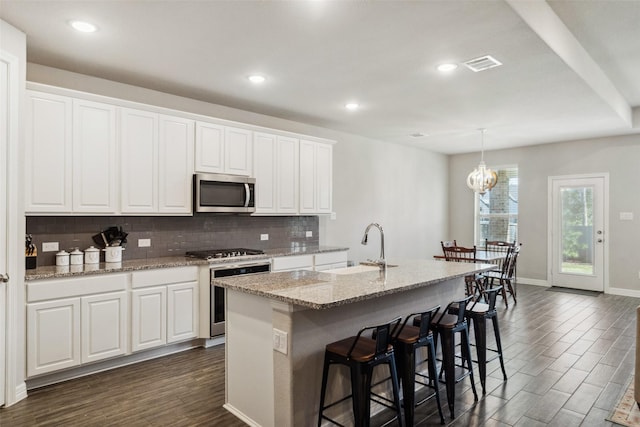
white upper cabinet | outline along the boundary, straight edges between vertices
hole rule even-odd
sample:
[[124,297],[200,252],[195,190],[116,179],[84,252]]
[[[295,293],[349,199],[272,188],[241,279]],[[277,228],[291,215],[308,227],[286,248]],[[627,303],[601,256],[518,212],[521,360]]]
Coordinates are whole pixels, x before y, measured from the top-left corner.
[[252,132],[247,130],[237,128],[225,127],[225,162],[224,173],[240,175],[250,175],[252,170]]
[[298,139],[263,133],[254,133],[254,176],[256,180],[256,214],[297,214],[298,210]]
[[196,122],[196,129],[195,154],[195,171],[203,173],[224,173],[224,126],[214,124],[205,122]]
[[198,121],[196,125],[195,160],[195,172],[206,173],[221,173],[250,176],[252,168],[252,132],[247,130]]
[[159,213],[188,214],[192,212],[192,184],[194,149],[194,121],[170,116],[160,115],[159,150],[159,205],[158,209]]
[[193,172],[193,137],[194,121],[176,117],[161,115],[141,110],[122,108],[120,112],[121,135],[120,139],[122,176],[121,189],[121,213],[170,214],[190,214],[192,210],[191,201],[191,179]]
[[299,212],[302,214],[330,214],[332,210],[332,145],[310,141],[300,140],[300,208]]
[[276,146],[277,136],[271,134],[261,133],[255,133],[254,138],[254,163],[253,176],[256,180],[255,189],[256,214],[263,213],[277,213],[276,196]]
[[126,108],[121,108],[120,113],[120,140],[122,177],[121,188],[121,209],[123,213],[154,213],[158,210],[157,192],[158,140],[158,114]]
[[298,212],[299,186],[299,140],[294,138],[279,136],[277,140],[277,154],[276,158],[277,162],[276,177],[277,203],[277,211],[280,213],[294,214]]
[[26,132],[26,153],[25,162],[26,194],[25,209],[27,213],[33,212],[52,213],[70,213],[72,209],[72,103],[70,98],[46,93],[27,91],[27,104],[28,110]]
[[117,212],[117,175],[116,150],[117,146],[116,123],[116,108],[111,105],[82,100],[73,99],[73,211],[87,213],[107,213],[112,214]]

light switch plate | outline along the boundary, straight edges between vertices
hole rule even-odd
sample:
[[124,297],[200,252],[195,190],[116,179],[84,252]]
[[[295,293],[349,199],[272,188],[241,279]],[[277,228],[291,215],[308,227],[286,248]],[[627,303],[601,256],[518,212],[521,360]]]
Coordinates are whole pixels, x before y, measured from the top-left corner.
[[620,212],[620,220],[633,220],[634,214],[633,216],[633,212]]
[[260,240],[263,241],[265,241],[269,240],[269,235],[267,234],[261,234],[260,236]]
[[59,242],[43,242],[42,245],[42,252],[57,252],[59,249]]
[[287,332],[274,328],[273,329],[273,346],[274,350],[286,355],[288,346],[288,336]]
[[313,237],[313,232],[311,231],[306,231],[305,236],[308,237]]

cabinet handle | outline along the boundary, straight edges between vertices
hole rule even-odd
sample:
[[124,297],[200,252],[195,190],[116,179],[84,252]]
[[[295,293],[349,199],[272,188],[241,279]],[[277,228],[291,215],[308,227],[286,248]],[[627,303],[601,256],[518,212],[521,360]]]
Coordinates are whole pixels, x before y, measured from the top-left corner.
[[5,283],[9,281],[9,277],[7,273],[7,275],[1,274],[0,275],[0,283]]

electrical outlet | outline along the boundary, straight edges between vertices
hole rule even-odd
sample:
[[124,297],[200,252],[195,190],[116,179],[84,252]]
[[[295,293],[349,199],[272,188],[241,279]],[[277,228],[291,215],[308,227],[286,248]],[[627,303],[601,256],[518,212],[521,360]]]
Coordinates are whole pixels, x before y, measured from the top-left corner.
[[150,247],[151,245],[151,239],[138,239],[138,247]]
[[59,249],[59,242],[43,242],[42,245],[42,252],[57,252]]
[[313,232],[311,231],[306,231],[305,236],[308,237],[313,237]]
[[336,212],[331,212],[330,217],[331,220],[336,220],[337,218]]
[[263,241],[265,241],[269,240],[269,235],[267,234],[261,234],[260,236],[260,240]]
[[286,355],[288,347],[288,336],[287,332],[274,328],[273,329],[273,349]]

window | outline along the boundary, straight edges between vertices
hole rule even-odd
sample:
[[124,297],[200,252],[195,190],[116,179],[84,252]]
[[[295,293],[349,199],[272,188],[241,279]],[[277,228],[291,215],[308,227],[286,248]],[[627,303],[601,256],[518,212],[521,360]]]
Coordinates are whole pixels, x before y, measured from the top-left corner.
[[476,194],[476,213],[475,217],[476,245],[483,246],[486,239],[492,241],[499,241],[516,242],[518,238],[518,167],[507,168],[497,169],[498,179],[496,186],[483,195]]

